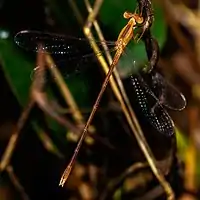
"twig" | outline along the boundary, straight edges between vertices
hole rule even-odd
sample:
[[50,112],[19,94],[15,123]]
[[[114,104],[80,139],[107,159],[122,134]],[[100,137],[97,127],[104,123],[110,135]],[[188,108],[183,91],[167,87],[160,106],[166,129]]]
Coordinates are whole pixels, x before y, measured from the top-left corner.
[[20,133],[26,122],[30,112],[33,107],[35,102],[31,99],[30,99],[27,106],[26,106],[19,119],[10,139],[5,151],[2,157],[0,164],[0,171],[3,171],[7,167],[9,163],[17,143]]
[[[67,129],[78,135],[80,135],[81,131],[81,129],[76,126],[72,123],[65,117],[59,114],[56,109],[55,107],[55,103],[51,101],[49,101],[46,92],[44,91],[45,83],[45,76],[44,78],[45,72],[45,60],[46,55],[44,51],[42,52],[39,51],[38,53],[37,62],[38,69],[36,70],[34,75],[32,87],[31,92],[32,97],[34,100],[42,110],[50,116]],[[114,149],[114,147],[108,142],[96,134],[89,132],[90,133],[89,136],[96,139],[103,144],[112,149]],[[46,58],[50,58],[49,56]]]
[[22,199],[25,200],[30,200],[29,196],[27,195],[23,187],[20,183],[18,179],[13,170],[13,167],[9,165],[6,167],[6,170],[12,182],[16,189],[19,193]]
[[[72,111],[73,111],[72,115],[74,119],[78,126],[79,125],[83,125],[85,123],[84,120],[84,119],[74,99],[69,89],[63,79],[62,76],[56,66],[53,60],[50,56],[51,55],[46,54],[45,59],[48,67],[52,75],[55,79],[55,81],[57,84],[66,102],[69,106]],[[55,67],[52,67],[53,66]]]
[[99,12],[101,6],[104,0],[96,0],[94,4],[94,7],[93,12],[89,12],[89,14],[87,20],[85,24],[85,28],[86,26],[89,32],[90,32],[91,27],[93,22],[96,18],[96,17]]

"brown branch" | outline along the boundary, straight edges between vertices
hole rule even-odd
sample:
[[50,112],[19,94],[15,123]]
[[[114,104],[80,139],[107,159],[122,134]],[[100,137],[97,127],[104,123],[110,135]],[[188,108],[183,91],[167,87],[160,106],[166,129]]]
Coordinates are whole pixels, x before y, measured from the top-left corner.
[[34,105],[34,101],[30,99],[29,103],[28,104],[25,108],[21,115],[13,132],[11,136],[5,151],[2,157],[0,164],[0,171],[6,170],[5,169],[9,164],[18,140],[20,133],[26,122],[30,112],[32,109]]
[[30,200],[29,196],[27,195],[23,187],[19,181],[13,170],[13,167],[9,165],[9,166],[6,167],[6,170],[10,178],[10,179],[18,192],[19,192],[20,195],[23,200]]

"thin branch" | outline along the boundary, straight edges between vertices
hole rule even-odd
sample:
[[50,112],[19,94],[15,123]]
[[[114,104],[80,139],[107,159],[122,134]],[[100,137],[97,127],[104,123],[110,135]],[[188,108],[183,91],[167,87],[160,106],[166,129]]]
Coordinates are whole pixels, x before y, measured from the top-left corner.
[[29,114],[33,107],[35,103],[31,98],[21,115],[13,132],[11,136],[5,151],[2,157],[0,164],[0,171],[6,170],[5,169],[9,164],[17,143],[20,133],[26,122],[28,118]]
[[6,167],[6,170],[10,178],[10,179],[18,192],[19,192],[20,195],[23,200],[30,200],[29,196],[27,195],[23,187],[19,181],[13,170],[13,167],[9,165],[9,166]]

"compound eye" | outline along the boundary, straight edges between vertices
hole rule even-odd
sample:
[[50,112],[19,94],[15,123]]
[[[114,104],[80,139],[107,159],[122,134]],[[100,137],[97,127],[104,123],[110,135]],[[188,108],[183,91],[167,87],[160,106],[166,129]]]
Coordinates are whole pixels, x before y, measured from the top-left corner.
[[133,13],[129,12],[125,11],[127,12],[124,12],[123,16],[125,19],[129,19],[133,17],[135,15]]

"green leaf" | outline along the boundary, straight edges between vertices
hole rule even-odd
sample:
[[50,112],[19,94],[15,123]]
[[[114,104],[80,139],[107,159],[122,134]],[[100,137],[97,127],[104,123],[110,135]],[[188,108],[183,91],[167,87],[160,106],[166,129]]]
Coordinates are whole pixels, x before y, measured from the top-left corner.
[[8,81],[11,88],[18,101],[21,105],[25,105],[27,103],[29,95],[29,90],[31,83],[30,74],[34,67],[34,63],[32,63],[29,61],[23,56],[18,52],[14,45],[15,45],[12,39],[0,39],[0,54],[1,62],[7,81]]
[[110,28],[116,36],[120,33],[121,29],[126,25],[127,21],[127,20],[123,18],[123,14],[125,11],[134,12],[137,6],[136,1],[130,1],[112,0],[108,0],[104,1],[100,10],[100,19],[102,23]]

